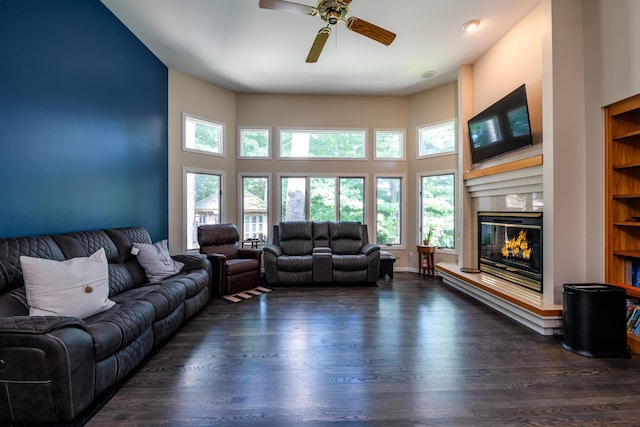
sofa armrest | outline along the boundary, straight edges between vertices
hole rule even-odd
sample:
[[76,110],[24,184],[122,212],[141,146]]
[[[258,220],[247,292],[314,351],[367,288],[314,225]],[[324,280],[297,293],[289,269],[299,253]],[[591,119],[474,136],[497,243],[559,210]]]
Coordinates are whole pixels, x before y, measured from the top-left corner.
[[371,243],[361,247],[360,252],[361,254],[370,255],[372,252],[381,250],[380,249],[380,247],[378,245]]
[[238,256],[239,258],[248,259],[260,259],[262,254],[262,249],[252,249],[246,248],[248,249],[239,249],[238,252]]
[[74,317],[40,316],[14,316],[12,317],[0,317],[0,333],[42,334],[66,327],[73,327],[82,329],[86,331],[87,327],[84,321],[78,318]]
[[271,244],[267,244],[269,245],[264,246],[263,250],[272,254],[277,257],[281,256],[282,254],[282,250],[279,246]]
[[95,383],[95,356],[93,339],[85,329],[85,323],[80,319],[68,317],[32,316],[14,316],[0,319],[0,381],[3,385],[0,391],[0,423],[26,422],[33,423],[70,421],[89,406],[94,397]]
[[332,254],[332,251],[330,247],[314,247],[313,250],[312,254],[314,255],[319,254]]
[[206,255],[200,254],[177,254],[170,257],[175,260],[184,264],[183,271],[197,270],[206,268]]

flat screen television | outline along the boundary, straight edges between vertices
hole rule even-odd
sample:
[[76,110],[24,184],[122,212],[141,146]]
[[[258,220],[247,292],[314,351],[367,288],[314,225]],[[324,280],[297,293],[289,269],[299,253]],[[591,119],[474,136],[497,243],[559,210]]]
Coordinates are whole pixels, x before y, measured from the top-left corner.
[[525,85],[524,84],[469,120],[468,124],[472,163],[477,163],[533,144]]

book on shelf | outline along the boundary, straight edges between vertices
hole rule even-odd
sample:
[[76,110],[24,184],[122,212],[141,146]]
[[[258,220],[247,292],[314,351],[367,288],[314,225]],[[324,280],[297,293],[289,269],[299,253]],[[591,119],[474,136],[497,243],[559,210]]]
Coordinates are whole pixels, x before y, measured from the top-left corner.
[[636,298],[627,299],[626,308],[626,321],[627,333],[631,333],[637,336],[640,335],[640,301]]
[[631,286],[640,288],[640,260],[625,260],[625,283]]

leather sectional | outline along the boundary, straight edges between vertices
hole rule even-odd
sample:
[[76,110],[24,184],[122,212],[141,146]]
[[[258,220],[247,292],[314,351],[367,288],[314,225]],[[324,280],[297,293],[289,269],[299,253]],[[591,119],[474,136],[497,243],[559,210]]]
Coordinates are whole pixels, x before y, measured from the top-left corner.
[[[19,422],[58,422],[73,420],[100,395],[122,379],[144,360],[147,355],[207,303],[211,294],[211,265],[205,256],[197,254],[170,257],[184,265],[179,273],[155,283],[149,283],[145,271],[131,251],[135,243],[151,244],[150,236],[143,227],[87,231],[62,234],[0,239],[0,424]],[[61,261],[88,256],[104,247],[108,264],[108,298],[115,303],[113,307],[84,319],[65,316],[30,316],[19,256],[26,256]]]

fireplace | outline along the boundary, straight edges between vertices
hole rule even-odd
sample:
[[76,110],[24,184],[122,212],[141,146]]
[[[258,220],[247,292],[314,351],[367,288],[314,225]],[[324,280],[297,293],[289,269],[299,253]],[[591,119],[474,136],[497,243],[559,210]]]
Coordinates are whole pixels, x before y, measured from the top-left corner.
[[478,232],[479,266],[481,271],[506,280],[542,294],[542,213],[492,212],[479,212],[478,217]]

